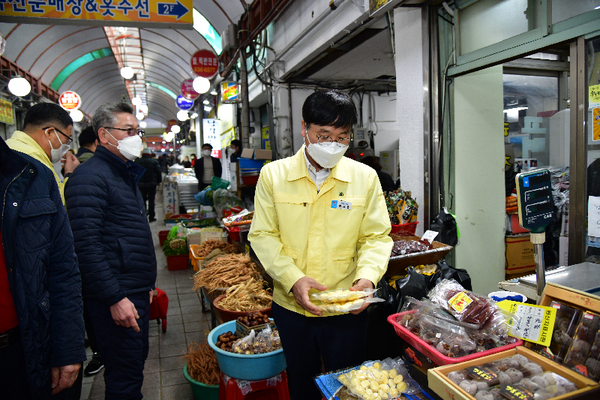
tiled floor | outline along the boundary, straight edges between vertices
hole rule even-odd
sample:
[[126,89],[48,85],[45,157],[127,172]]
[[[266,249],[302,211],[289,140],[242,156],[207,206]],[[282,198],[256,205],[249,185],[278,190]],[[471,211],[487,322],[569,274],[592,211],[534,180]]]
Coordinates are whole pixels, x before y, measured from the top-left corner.
[[[191,342],[204,343],[210,330],[211,313],[203,313],[199,295],[194,292],[192,278],[194,271],[190,269],[183,271],[168,271],[166,261],[158,240],[158,231],[166,229],[163,222],[163,214],[161,196],[158,192],[156,208],[157,221],[150,224],[154,240],[158,271],[156,286],[164,290],[169,298],[169,305],[167,317],[167,332],[163,333],[160,326],[154,321],[150,321],[150,349],[144,372],[144,382],[142,390],[145,399],[152,400],[194,400],[190,385],[186,380],[182,371],[184,361],[182,357]],[[104,399],[104,380],[102,371],[93,377],[84,377],[81,399]],[[91,360],[91,352],[88,347],[88,361]]]

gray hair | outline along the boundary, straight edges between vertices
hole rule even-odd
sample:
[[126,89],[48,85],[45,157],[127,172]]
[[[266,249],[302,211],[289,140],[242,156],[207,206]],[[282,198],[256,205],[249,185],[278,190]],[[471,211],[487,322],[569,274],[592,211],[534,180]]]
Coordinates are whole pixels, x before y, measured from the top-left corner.
[[122,102],[118,103],[106,103],[101,105],[96,111],[93,117],[92,124],[94,130],[97,135],[100,128],[105,127],[112,127],[116,123],[117,119],[116,114],[122,113],[126,113],[133,114],[134,111],[132,106],[127,103]]

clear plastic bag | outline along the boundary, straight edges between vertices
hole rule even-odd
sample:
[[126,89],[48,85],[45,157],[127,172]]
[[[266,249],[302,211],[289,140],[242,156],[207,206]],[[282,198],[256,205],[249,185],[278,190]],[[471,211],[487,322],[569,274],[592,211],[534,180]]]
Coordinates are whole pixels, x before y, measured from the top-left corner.
[[384,299],[371,297],[378,289],[366,289],[363,291],[352,291],[345,289],[328,290],[311,294],[311,298],[315,300],[315,304],[320,310],[332,313],[345,313],[359,309],[366,303],[384,302]]

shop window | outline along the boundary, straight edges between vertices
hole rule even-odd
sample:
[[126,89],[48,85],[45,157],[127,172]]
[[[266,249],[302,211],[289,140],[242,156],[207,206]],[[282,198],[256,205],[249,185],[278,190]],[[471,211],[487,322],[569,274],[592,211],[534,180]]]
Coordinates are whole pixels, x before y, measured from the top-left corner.
[[552,23],[554,24],[561,21],[564,21],[572,17],[584,14],[600,7],[600,0],[571,0],[567,1],[563,0],[552,0]]

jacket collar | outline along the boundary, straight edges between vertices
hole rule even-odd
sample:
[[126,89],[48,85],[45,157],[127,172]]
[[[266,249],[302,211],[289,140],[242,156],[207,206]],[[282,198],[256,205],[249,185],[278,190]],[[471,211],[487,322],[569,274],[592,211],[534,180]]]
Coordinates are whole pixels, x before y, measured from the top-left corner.
[[[289,181],[294,181],[303,178],[310,178],[306,164],[304,153],[306,146],[303,144],[299,151],[293,156],[291,161],[287,179]],[[345,157],[342,158],[330,171],[330,176],[337,180],[345,182],[351,182],[351,176],[349,172],[348,164],[350,161]]]
[[103,146],[99,145],[96,149],[94,156],[99,158],[118,169],[120,171],[125,175],[129,174],[134,175],[135,181],[137,182],[141,176],[145,173],[146,169],[134,162],[129,160],[125,161],[116,155],[111,152]]
[[28,161],[11,150],[2,138],[0,138],[0,169],[1,173],[0,180],[0,185],[4,188],[5,179],[9,181],[13,179],[16,176],[28,165]]
[[[24,132],[16,130],[12,135],[7,144],[14,150],[28,155],[39,161],[54,172],[54,167],[45,151],[41,147],[31,136]],[[58,178],[56,182],[60,181]]]

